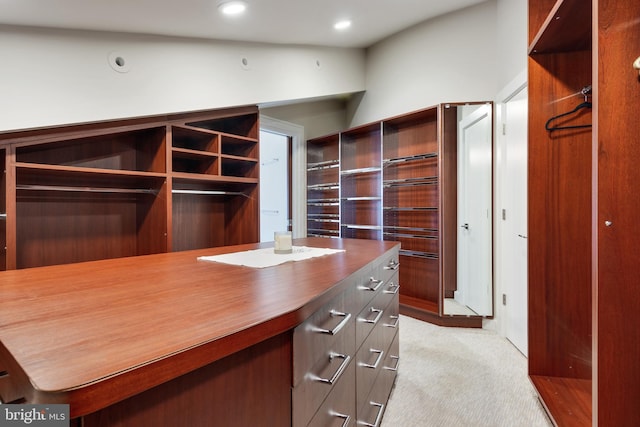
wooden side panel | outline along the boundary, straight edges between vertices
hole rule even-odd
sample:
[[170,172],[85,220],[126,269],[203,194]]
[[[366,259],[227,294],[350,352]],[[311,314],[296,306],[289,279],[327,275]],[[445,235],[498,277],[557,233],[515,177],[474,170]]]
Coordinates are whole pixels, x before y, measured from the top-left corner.
[[598,199],[596,229],[598,234],[597,261],[597,383],[597,425],[634,426],[640,425],[640,412],[637,405],[640,398],[640,317],[639,313],[640,293],[638,270],[640,263],[640,228],[637,223],[640,206],[637,187],[640,182],[640,148],[638,137],[640,133],[640,79],[632,64],[640,55],[640,1],[604,1],[598,1],[598,20],[596,24],[599,34],[597,55],[598,79],[597,83],[598,121],[596,154],[598,167],[597,186]]
[[440,215],[440,243],[441,287],[443,292],[451,294],[457,289],[457,194],[458,189],[457,184],[458,168],[457,170],[458,155],[457,150],[458,146],[457,129],[458,119],[457,114],[458,108],[442,108],[441,172],[440,177],[441,196],[440,201],[441,210]]
[[132,427],[136,426],[207,427],[214,425],[246,427],[265,426],[290,426],[291,410],[290,387],[291,383],[291,334],[287,332],[183,376],[84,417],[82,425],[86,427]]
[[[555,115],[569,111],[585,100],[578,96],[572,96],[591,83],[591,51],[537,56],[529,58],[529,226],[529,374],[591,379],[591,148],[591,129],[583,129],[548,132],[545,128],[546,121]],[[571,118],[570,125],[591,123],[591,112],[584,109],[581,114]]]

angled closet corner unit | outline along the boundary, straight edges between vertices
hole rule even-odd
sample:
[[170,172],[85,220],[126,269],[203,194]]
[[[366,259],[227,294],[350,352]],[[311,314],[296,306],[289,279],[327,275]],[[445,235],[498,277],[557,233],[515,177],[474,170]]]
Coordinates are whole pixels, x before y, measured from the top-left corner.
[[547,0],[529,0],[529,7],[529,265],[529,375],[547,411],[557,426],[640,426],[640,411],[636,408],[640,394],[640,340],[637,275],[640,231],[636,225],[640,202],[634,195],[640,175],[637,165],[640,160],[637,136],[640,132],[640,80],[634,62],[640,59],[640,3],[634,0],[609,1]]
[[0,150],[5,172],[2,183],[2,238],[6,248],[1,258],[4,269],[17,269],[33,267],[254,242],[258,241],[258,112],[256,106],[240,108],[117,120],[57,127],[7,132],[0,134]]
[[400,304],[402,313],[440,325],[481,327],[483,315],[461,315],[444,312],[444,298],[452,298],[457,289],[457,222],[458,124],[467,107],[471,111],[488,103],[479,103],[443,104],[345,130],[339,133],[312,139],[307,142],[308,167],[307,172],[308,234],[314,236],[356,238],[397,241],[401,243]]

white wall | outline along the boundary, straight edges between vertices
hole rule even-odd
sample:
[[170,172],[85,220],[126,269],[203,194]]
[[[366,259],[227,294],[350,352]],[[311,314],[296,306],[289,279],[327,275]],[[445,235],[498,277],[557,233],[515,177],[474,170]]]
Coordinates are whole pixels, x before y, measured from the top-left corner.
[[353,113],[351,127],[434,105],[441,102],[475,101],[492,100],[497,92],[496,36],[497,16],[495,0],[477,5],[430,20],[395,35],[369,48],[367,52],[366,75],[366,92],[357,106],[351,106]]
[[[2,55],[0,70],[0,131],[146,115],[330,96],[364,90],[365,51],[361,49],[347,49],[240,43],[194,39],[107,33],[53,30],[0,26],[0,51]],[[116,71],[110,66],[109,57],[113,51],[124,58],[126,73]],[[242,58],[247,58],[248,66],[242,64]]]
[[279,106],[274,106],[261,108],[261,114],[271,117],[297,124],[304,127],[304,136],[305,140],[338,132],[348,128],[346,109],[346,101],[341,99],[324,99],[322,100],[312,101]]
[[528,0],[497,0],[497,39],[495,48],[497,53],[497,93],[511,83],[527,66],[528,54]]

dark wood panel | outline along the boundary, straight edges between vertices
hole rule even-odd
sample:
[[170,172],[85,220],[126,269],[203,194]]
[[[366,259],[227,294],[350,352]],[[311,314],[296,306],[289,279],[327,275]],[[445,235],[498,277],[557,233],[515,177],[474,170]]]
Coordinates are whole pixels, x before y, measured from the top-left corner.
[[191,121],[187,123],[190,126],[231,134],[243,136],[257,140],[259,132],[258,117],[258,112],[252,112],[247,114],[230,114],[217,118],[204,118],[203,120],[195,121]]
[[225,203],[225,214],[226,218],[224,230],[225,234],[225,241],[224,245],[234,245],[248,243],[254,243],[260,241],[259,218],[259,190],[257,185],[247,187],[244,191],[245,195],[232,198]]
[[[539,26],[539,30],[532,40],[529,48],[530,52],[535,54],[542,53],[575,51],[591,49],[591,35],[592,9],[591,4],[580,0],[558,0],[552,9],[548,9],[548,16],[543,16],[544,9],[529,10],[534,15],[532,19],[544,18],[544,22]],[[536,3],[541,3],[542,7],[546,6],[546,1]]]
[[427,185],[397,186],[386,187],[384,190],[384,199],[385,207],[406,208],[428,208],[438,206],[438,186],[435,184]]
[[[637,71],[630,65],[640,54],[640,1],[599,1],[597,29],[599,33],[597,57],[598,65],[597,98],[598,137],[594,152],[598,157],[597,193],[598,205],[596,228],[598,234],[597,255],[598,262],[596,319],[597,325],[597,421],[599,425],[634,426],[640,425],[640,410],[636,407],[640,396],[640,348],[638,268],[640,264],[640,229],[637,224],[640,210],[640,199],[637,195],[640,181],[640,147],[637,142],[640,131],[640,82]],[[608,228],[604,221],[611,221],[612,225]]]
[[438,313],[438,305],[424,300],[404,296],[400,295],[400,313],[404,315],[428,322],[436,325],[450,327],[482,328],[482,318],[478,316],[474,317],[464,316],[447,315],[441,316]]
[[[438,172],[438,159],[436,155],[435,157],[422,160],[406,161],[402,162],[388,163],[384,164],[384,181],[393,180],[423,178],[434,178],[437,182]],[[437,154],[437,147],[433,152]]]
[[439,298],[439,263],[438,259],[431,259],[419,257],[400,255],[401,268],[400,273],[401,295],[422,299],[438,304]]
[[385,226],[394,227],[405,227],[438,230],[439,224],[439,214],[436,206],[433,207],[437,209],[428,211],[422,210],[407,211],[389,210],[385,210],[383,213]]
[[82,418],[82,426],[87,427],[128,427],[151,426],[182,427],[208,427],[212,425],[247,427],[262,426],[266,427],[291,425],[291,400],[290,395],[291,373],[291,340],[289,332],[263,342],[192,372]]
[[[17,268],[23,268],[139,255],[139,222],[150,221],[143,228],[152,227],[151,232],[159,234],[165,239],[164,232],[166,225],[161,225],[163,216],[157,222],[152,218],[154,209],[161,211],[164,216],[167,209],[160,203],[158,208],[153,207],[157,200],[154,195],[134,195],[37,191],[18,193],[17,214]],[[148,234],[143,253],[163,252],[162,244],[154,247],[151,242],[158,244],[159,239],[150,239]]]
[[381,200],[342,200],[341,223],[343,224],[358,225],[365,225],[378,226],[382,225],[381,218]]
[[311,164],[335,160],[340,159],[339,150],[339,133],[308,140],[307,147],[307,162]]
[[178,251],[211,247],[224,246],[225,242],[225,235],[224,224],[226,223],[225,208],[226,196],[214,196],[183,194],[174,194],[172,202],[173,206],[172,222],[173,221],[172,251]]
[[166,140],[166,126],[160,126],[154,128],[96,136],[77,138],[53,143],[25,146],[16,148],[16,162],[61,165],[104,169],[138,171],[159,172],[166,172],[165,146]]
[[[551,414],[556,425],[564,427],[587,427],[592,425],[591,394],[592,383],[590,380],[532,375],[531,379],[538,392],[547,411]],[[603,425],[609,425],[607,422]]]
[[381,127],[379,122],[373,124],[364,126],[346,131],[341,134],[341,170],[348,170],[373,167],[380,167],[382,159],[381,146]]
[[437,111],[436,107],[426,110],[383,121],[384,135],[383,159],[391,159],[429,153],[438,152],[438,132]]
[[439,184],[440,188],[440,250],[439,255],[440,263],[440,284],[443,293],[449,293],[457,289],[457,222],[458,215],[457,211],[458,189],[457,185],[458,143],[457,127],[458,125],[457,108],[441,108],[442,122],[442,137],[440,159],[441,165],[440,169],[441,173]]
[[[529,369],[531,375],[543,375],[587,379],[591,378],[591,227],[591,129],[583,129],[549,132],[545,130],[545,123],[550,117],[571,110],[585,99],[574,95],[591,82],[591,52],[573,53],[537,56],[529,59],[529,162],[528,167],[529,221],[528,225],[529,263]],[[572,123],[590,123],[590,112],[586,111]]]
[[373,172],[371,173],[353,174],[343,175],[341,179],[341,198],[354,197],[381,197],[381,176],[380,172]]

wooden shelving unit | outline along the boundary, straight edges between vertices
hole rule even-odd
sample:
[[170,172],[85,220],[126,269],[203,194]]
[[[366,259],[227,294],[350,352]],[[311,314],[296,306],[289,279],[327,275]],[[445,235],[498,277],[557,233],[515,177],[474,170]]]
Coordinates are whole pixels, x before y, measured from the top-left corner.
[[[443,314],[443,297],[452,293],[456,288],[457,184],[457,142],[458,104],[443,104],[353,128],[334,134],[310,140],[307,145],[308,159],[308,227],[310,235],[397,241],[401,243],[400,304],[402,313],[437,324],[455,326],[482,327],[482,316],[447,315]],[[335,170],[339,165],[339,177]]]
[[10,132],[0,134],[0,148],[4,171],[0,203],[3,215],[1,235],[7,249],[2,258],[2,269],[24,268],[149,254],[258,241],[258,114],[256,106],[219,110]]
[[439,112],[437,107],[383,121],[384,135],[383,155],[384,225],[384,239],[401,242],[400,260],[403,267],[401,271],[401,303],[405,306],[410,306],[438,315],[441,295],[440,266],[441,221],[440,216],[440,141],[438,131]]
[[309,236],[320,237],[338,238],[340,234],[340,152],[339,135],[332,135],[309,140],[307,144],[307,228]]
[[382,135],[380,122],[351,129],[340,134],[341,164],[340,162],[341,238],[357,238],[381,240],[382,236],[382,199],[381,180],[382,170],[381,157]]
[[[635,225],[640,202],[629,194],[634,192],[639,175],[640,150],[635,143],[640,127],[637,118],[640,113],[640,82],[632,64],[640,53],[640,41],[637,37],[640,3],[629,0],[617,2],[565,0],[530,1],[529,6],[529,339],[529,374],[547,411],[558,426],[634,426],[640,424],[640,412],[636,409],[640,388],[640,367],[637,362],[640,351],[637,306],[637,256],[640,233]],[[563,116],[560,126],[593,126],[547,131],[545,126],[550,118],[570,111],[584,101],[592,102],[593,109],[582,108],[579,114]],[[593,88],[585,100],[583,90],[587,85]]]

